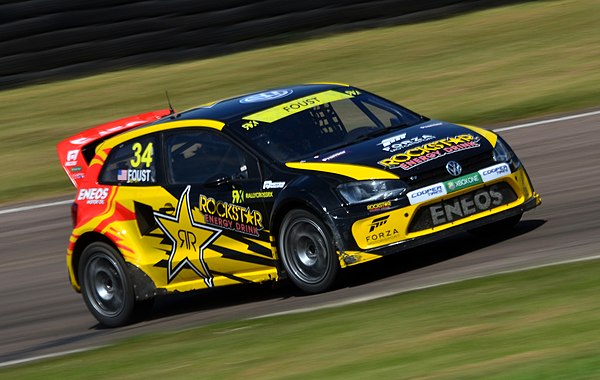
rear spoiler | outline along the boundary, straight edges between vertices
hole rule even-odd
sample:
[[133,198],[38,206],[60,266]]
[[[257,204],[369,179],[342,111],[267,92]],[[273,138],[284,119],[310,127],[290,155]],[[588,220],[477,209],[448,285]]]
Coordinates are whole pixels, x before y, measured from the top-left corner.
[[85,177],[87,171],[90,163],[95,154],[95,149],[101,142],[110,137],[128,130],[157,120],[172,113],[170,109],[164,109],[131,116],[106,123],[86,130],[57,143],[57,149],[60,163],[75,187],[78,188]]

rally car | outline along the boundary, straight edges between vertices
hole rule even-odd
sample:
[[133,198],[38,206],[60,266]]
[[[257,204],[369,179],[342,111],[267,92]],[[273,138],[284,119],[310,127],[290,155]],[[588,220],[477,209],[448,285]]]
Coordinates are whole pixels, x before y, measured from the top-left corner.
[[123,325],[140,316],[158,295],[235,284],[287,279],[307,293],[323,292],[331,287],[339,270],[463,231],[492,232],[516,225],[523,213],[541,204],[522,163],[502,138],[487,130],[430,119],[349,84],[303,84],[273,89],[221,100],[178,113],[171,109],[154,111],[118,120],[84,131],[57,144],[61,164],[78,191],[72,207],[73,230],[67,252],[67,265],[72,287],[81,292],[88,309],[100,323],[109,326]]

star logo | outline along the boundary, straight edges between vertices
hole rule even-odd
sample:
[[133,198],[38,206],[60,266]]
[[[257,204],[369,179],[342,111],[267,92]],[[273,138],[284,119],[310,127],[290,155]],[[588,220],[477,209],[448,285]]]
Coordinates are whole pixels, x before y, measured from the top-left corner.
[[197,275],[203,278],[208,287],[213,287],[213,278],[207,264],[204,259],[204,250],[220,235],[221,230],[195,222],[193,218],[189,201],[189,194],[191,186],[187,186],[181,195],[178,203],[175,216],[154,212],[154,217],[160,228],[172,242],[172,247],[167,266],[168,282],[170,282],[186,267],[193,270]]

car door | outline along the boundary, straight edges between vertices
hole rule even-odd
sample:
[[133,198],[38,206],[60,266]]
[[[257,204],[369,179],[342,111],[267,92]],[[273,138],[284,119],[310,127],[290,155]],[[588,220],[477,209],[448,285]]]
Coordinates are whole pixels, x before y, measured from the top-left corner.
[[165,132],[163,136],[166,182],[165,189],[177,200],[175,204],[165,203],[163,217],[157,217],[159,224],[171,224],[172,234],[176,234],[174,239],[180,254],[173,255],[180,263],[183,273],[172,276],[171,281],[190,281],[195,277],[201,279],[210,287],[240,282],[261,281],[275,275],[276,271],[267,228],[264,197],[273,193],[263,192],[258,160],[220,132],[207,128],[186,128]]

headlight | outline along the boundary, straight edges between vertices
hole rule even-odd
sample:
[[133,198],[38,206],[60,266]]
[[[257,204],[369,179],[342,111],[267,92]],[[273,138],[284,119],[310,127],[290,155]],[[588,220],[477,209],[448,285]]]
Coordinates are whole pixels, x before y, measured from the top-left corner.
[[520,162],[517,157],[508,146],[505,142],[504,142],[498,137],[496,144],[493,150],[493,157],[494,161],[501,163],[501,162],[505,162],[511,165],[514,170],[520,166]]
[[394,199],[399,197],[406,192],[407,187],[405,183],[399,180],[369,180],[367,181],[362,181],[346,183],[337,186],[337,190],[343,198],[349,204],[353,204],[370,202]]

